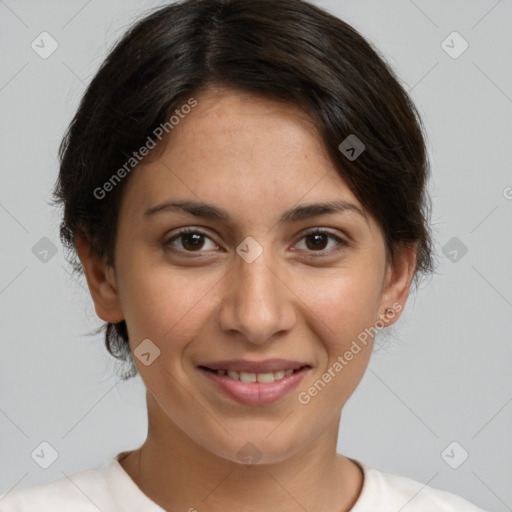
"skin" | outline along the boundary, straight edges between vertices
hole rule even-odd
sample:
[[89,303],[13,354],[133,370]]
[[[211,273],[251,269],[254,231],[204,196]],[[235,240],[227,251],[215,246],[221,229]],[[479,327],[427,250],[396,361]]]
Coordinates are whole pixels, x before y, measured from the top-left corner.
[[[305,406],[296,397],[314,384],[365,329],[374,324],[392,304],[405,305],[417,260],[413,248],[399,247],[393,266],[387,261],[382,230],[375,219],[349,210],[278,225],[277,220],[284,211],[297,205],[343,199],[363,208],[334,168],[310,120],[297,108],[234,90],[211,88],[197,96],[198,105],[177,125],[157,158],[141,162],[128,179],[120,207],[114,269],[92,253],[86,239],[75,239],[98,317],[107,322],[127,321],[132,352],[146,338],[160,349],[160,355],[148,366],[133,357],[147,390],[148,436],[141,448],[125,454],[119,463],[145,494],[167,510],[211,510],[348,511],[361,493],[363,474],[356,463],[336,452],[341,410],[367,370],[373,339]],[[240,404],[221,393],[194,367],[201,362],[235,358],[262,360],[273,357],[303,361],[311,365],[298,388],[271,405],[252,406]],[[228,210],[233,224],[170,211],[145,219],[143,212],[167,199],[202,201]],[[250,235],[263,247],[263,253],[249,264],[236,253],[237,246]],[[178,238],[166,248],[164,243],[184,227],[194,227],[207,235],[195,250],[189,237]],[[253,466],[243,465],[236,453],[249,441],[256,446],[261,457]],[[310,228],[323,228],[349,243],[345,247],[326,235],[317,242],[303,233]],[[392,325],[401,315],[398,311],[385,324]],[[169,248],[181,251],[181,258]]]

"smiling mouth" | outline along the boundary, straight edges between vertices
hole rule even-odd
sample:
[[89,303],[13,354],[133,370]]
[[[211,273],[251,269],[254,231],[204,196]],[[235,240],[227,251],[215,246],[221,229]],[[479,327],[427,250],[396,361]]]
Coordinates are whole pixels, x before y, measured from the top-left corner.
[[255,373],[221,369],[212,369],[205,366],[200,366],[201,369],[211,372],[215,374],[228,377],[233,380],[239,381],[245,383],[270,383],[281,380],[285,377],[301,371],[304,369],[310,369],[309,364],[295,369],[286,369],[262,373]]

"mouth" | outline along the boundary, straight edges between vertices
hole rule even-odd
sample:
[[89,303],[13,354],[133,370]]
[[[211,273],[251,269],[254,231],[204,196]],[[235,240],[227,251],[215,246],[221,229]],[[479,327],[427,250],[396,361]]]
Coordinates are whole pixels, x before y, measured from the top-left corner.
[[292,368],[270,372],[257,373],[223,369],[214,369],[203,366],[198,367],[204,370],[215,373],[222,376],[226,376],[230,379],[246,383],[253,383],[257,382],[262,383],[270,383],[281,380],[285,377],[301,371],[303,369],[311,368],[308,364],[296,369],[292,369]]
[[204,382],[213,384],[213,389],[222,393],[235,401],[248,405],[261,405],[273,403],[289,394],[300,382],[308,371],[312,369],[312,366],[301,362],[274,359],[260,362],[241,360],[217,361],[219,362],[201,364],[196,367],[208,380]]

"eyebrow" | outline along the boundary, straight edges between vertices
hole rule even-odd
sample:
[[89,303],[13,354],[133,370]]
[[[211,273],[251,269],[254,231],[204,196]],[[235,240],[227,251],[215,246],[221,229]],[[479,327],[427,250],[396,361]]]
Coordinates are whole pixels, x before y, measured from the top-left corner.
[[[349,211],[361,214],[368,224],[367,214],[361,208],[354,204],[343,200],[336,200],[320,203],[315,203],[300,205],[288,210],[282,214],[277,224],[281,225],[287,223],[296,222],[322,215],[340,213]],[[144,217],[149,218],[159,213],[173,211],[181,211],[200,218],[218,220],[227,223],[233,223],[233,220],[227,210],[221,208],[210,204],[191,201],[177,201],[169,200],[150,208],[144,212]]]

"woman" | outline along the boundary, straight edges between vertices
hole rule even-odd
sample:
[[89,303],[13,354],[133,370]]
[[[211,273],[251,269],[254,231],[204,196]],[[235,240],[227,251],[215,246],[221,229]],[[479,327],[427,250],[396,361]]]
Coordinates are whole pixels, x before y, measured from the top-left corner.
[[433,270],[426,184],[429,172],[422,127],[417,111],[393,73],[366,40],[347,24],[303,0],[187,0],[161,8],[134,25],[114,48],[91,83],[61,145],[61,172],[54,192],[56,203],[65,206],[60,235],[77,273],[84,272],[98,316],[105,322],[105,342],[110,353],[132,365],[123,379],[139,373],[147,389],[148,437],[139,449],[121,453],[102,466],[54,482],[12,491],[0,501],[3,511],[16,512],[41,510],[120,511],[197,510],[362,511],[481,511],[463,498],[402,476],[386,474],[336,452],[341,411],[367,369],[376,333],[397,321],[413,284]]

